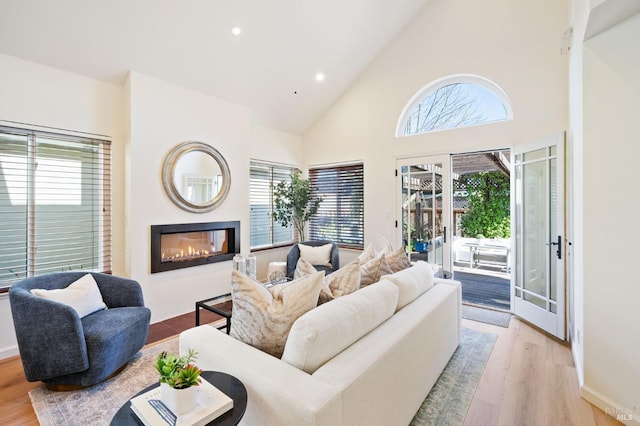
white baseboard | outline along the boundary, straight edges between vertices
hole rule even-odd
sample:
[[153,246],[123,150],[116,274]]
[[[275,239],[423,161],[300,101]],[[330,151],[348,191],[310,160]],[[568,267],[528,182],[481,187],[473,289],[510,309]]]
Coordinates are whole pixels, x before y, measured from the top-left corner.
[[633,412],[631,407],[625,407],[615,402],[598,392],[583,384],[580,389],[583,398],[604,411],[612,417],[626,425],[631,426],[640,426],[640,412]]
[[13,345],[15,346],[11,346],[0,349],[0,360],[1,360],[18,355],[19,355],[19,353],[17,345]]

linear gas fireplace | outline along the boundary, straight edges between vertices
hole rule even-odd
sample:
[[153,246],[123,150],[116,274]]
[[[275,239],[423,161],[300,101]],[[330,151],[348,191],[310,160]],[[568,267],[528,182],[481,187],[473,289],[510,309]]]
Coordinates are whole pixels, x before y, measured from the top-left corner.
[[231,260],[235,254],[240,253],[240,221],[229,221],[227,222],[214,222],[183,224],[151,225],[151,273],[155,273],[223,261]]

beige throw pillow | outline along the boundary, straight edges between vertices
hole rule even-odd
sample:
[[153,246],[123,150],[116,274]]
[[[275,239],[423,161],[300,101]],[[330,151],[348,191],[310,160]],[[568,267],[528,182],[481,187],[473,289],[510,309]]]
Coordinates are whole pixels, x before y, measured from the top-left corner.
[[311,274],[318,272],[314,266],[303,258],[302,257],[298,259],[294,273],[293,279],[298,279]]
[[365,264],[376,257],[376,252],[374,247],[373,244],[369,244],[358,257],[357,259],[360,263],[361,264]]
[[382,275],[391,274],[393,272],[387,263],[385,257],[382,253],[376,256],[376,257],[360,267],[361,275],[360,287],[364,287],[378,281]]
[[[360,286],[360,266],[357,260],[353,262],[333,273],[325,276],[318,303],[319,305],[356,291]],[[306,275],[317,272],[313,266],[303,258],[299,258],[294,275],[294,279],[300,278]]]
[[385,259],[388,265],[394,273],[401,271],[411,266],[411,264],[407,256],[402,247],[401,247],[393,251],[392,250],[389,254],[385,253]]
[[333,244],[329,243],[324,245],[318,246],[310,246],[302,244],[297,244],[300,252],[300,257],[305,259],[307,261],[312,265],[320,265],[324,266],[331,267],[331,255],[332,245]]
[[360,266],[358,262],[353,262],[348,265],[331,274],[325,276],[318,303],[319,305],[354,292],[360,288]]
[[62,303],[72,307],[77,312],[79,317],[82,318],[94,312],[108,308],[104,302],[96,281],[91,274],[86,274],[65,288],[49,290],[41,289],[32,289],[31,293],[39,297]]
[[243,274],[232,270],[232,291],[233,311],[230,335],[239,340],[274,356],[280,358],[291,327],[295,320],[308,311],[316,307],[321,287],[323,283],[323,272],[316,272],[300,279],[266,288],[260,283]]

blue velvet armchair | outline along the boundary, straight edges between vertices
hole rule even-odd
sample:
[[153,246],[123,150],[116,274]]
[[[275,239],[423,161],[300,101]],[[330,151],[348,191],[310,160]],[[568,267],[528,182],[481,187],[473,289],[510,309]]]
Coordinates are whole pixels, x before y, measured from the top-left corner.
[[28,381],[42,381],[49,389],[64,390],[86,387],[100,382],[119,372],[146,342],[150,320],[150,310],[145,307],[140,285],[134,280],[98,273],[91,273],[97,284],[107,309],[101,310],[81,318],[75,310],[68,305],[32,295],[30,289],[63,289],[83,276],[87,272],[63,272],[29,278],[12,285],[9,291],[10,304],[22,363]]

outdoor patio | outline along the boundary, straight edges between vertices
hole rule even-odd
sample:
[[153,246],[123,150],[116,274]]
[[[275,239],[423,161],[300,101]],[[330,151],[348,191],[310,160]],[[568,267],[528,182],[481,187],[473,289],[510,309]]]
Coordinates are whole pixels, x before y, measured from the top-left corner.
[[495,309],[510,310],[510,283],[509,274],[476,268],[472,270],[468,268],[454,267],[454,279],[462,282],[462,297],[463,303],[489,307]]

